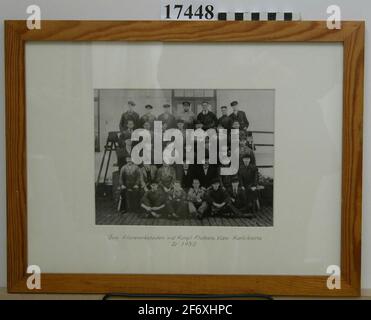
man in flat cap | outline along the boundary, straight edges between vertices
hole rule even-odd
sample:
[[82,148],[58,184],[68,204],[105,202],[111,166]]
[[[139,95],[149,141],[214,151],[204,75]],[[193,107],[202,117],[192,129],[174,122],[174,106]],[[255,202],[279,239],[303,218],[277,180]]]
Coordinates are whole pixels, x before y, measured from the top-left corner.
[[191,106],[190,102],[186,101],[185,101],[182,103],[183,107],[183,111],[179,112],[177,115],[177,119],[180,119],[184,121],[184,125],[185,129],[193,129],[194,127],[194,123],[196,119],[196,117],[194,113],[192,112],[190,108]]
[[163,105],[164,111],[161,115],[158,116],[158,120],[162,122],[164,124],[166,124],[166,128],[168,129],[172,129],[176,127],[176,121],[175,116],[171,114],[170,109],[170,104],[165,104]]
[[128,101],[128,110],[122,114],[119,126],[121,134],[122,133],[127,129],[127,124],[128,120],[132,120],[134,124],[134,129],[138,128],[139,124],[139,114],[134,111],[135,103],[132,101]]
[[228,110],[227,106],[222,106],[221,109],[222,115],[218,120],[218,126],[220,126],[224,128],[225,129],[230,130],[232,127],[233,122],[231,118],[228,115]]
[[231,104],[232,109],[233,107],[233,112],[231,113],[229,117],[231,118],[232,122],[237,121],[240,123],[240,129],[243,130],[247,130],[249,126],[249,122],[247,118],[246,113],[243,111],[239,110],[239,106],[238,101],[233,101]]
[[145,106],[146,112],[140,119],[141,127],[145,126],[144,125],[144,123],[149,122],[152,130],[154,126],[154,122],[156,119],[156,117],[152,114],[153,106],[149,104]]
[[209,110],[209,102],[207,101],[203,101],[202,104],[202,111],[198,114],[197,119],[198,120],[203,124],[203,128],[205,131],[209,129],[214,128],[217,126],[217,118],[215,114]]

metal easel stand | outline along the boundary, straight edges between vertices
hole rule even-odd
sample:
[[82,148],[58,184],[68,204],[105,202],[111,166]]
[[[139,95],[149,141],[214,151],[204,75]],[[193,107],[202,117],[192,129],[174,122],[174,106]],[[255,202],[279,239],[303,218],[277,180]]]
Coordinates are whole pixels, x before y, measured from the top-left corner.
[[[98,175],[96,183],[96,188],[97,192],[103,192],[106,185],[108,171],[112,155],[112,154],[118,147],[118,136],[117,132],[109,132],[109,133],[106,144],[104,147],[104,152],[102,158]],[[106,168],[105,166],[103,181],[101,183],[101,178],[104,165],[105,164],[106,164]],[[106,162],[106,159],[106,158],[108,154],[108,158]]]

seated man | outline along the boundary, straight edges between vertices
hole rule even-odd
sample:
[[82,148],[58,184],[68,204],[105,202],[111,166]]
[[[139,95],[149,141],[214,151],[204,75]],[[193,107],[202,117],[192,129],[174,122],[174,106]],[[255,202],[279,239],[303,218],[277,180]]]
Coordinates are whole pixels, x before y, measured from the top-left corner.
[[169,206],[170,210],[170,217],[174,218],[185,217],[188,215],[188,205],[186,200],[187,196],[184,190],[183,190],[179,181],[175,181],[172,189],[170,193],[170,202]]
[[152,130],[154,126],[154,122],[156,119],[156,117],[152,114],[153,106],[148,104],[148,105],[145,106],[146,112],[140,119],[140,123],[142,128],[144,127],[144,123],[148,121]]
[[228,195],[226,191],[225,191],[221,188],[219,178],[215,178],[212,182],[212,184],[208,191],[207,198],[208,204],[211,210],[211,214],[212,216],[225,214],[231,212],[231,210],[229,206],[229,202],[230,200]]
[[209,129],[214,128],[217,126],[217,122],[218,122],[217,118],[215,114],[208,109],[210,109],[210,105],[208,101],[204,101],[201,103],[202,109],[202,111],[198,114],[197,119],[199,121],[203,124],[203,128],[206,132]]
[[162,187],[158,185],[157,181],[152,181],[149,189],[144,195],[141,201],[141,207],[144,209],[146,217],[150,217],[159,218],[162,216],[167,216],[168,212],[168,200],[167,195],[164,191]]
[[196,118],[195,114],[191,111],[191,106],[190,102],[184,100],[183,105],[184,110],[178,113],[177,117],[178,119],[182,119],[184,123],[184,128],[187,129],[193,129]]
[[202,219],[208,207],[205,197],[206,195],[206,191],[205,189],[201,187],[200,182],[198,179],[193,179],[193,184],[188,193],[189,213],[191,216],[195,216],[200,219]]
[[121,192],[121,198],[119,207],[119,211],[123,212],[138,212],[138,205],[140,197],[140,188],[141,178],[140,171],[139,167],[132,162],[131,156],[126,156],[126,164],[121,168],[119,180]]
[[210,188],[211,182],[214,178],[218,177],[218,169],[216,165],[211,165],[210,166],[208,158],[207,160],[206,158],[203,165],[197,165],[196,169],[195,176],[199,178],[202,187],[206,188]]
[[140,168],[141,174],[141,186],[144,190],[146,192],[151,188],[152,182],[156,181],[157,171],[157,167],[154,165],[146,164],[142,164],[144,165]]
[[165,191],[169,191],[173,185],[174,182],[176,178],[176,174],[175,169],[171,166],[165,163],[164,162],[163,166],[158,169],[157,174],[157,182],[164,187]]
[[246,217],[246,216],[250,217],[251,215],[246,213],[247,209],[247,204],[246,193],[244,189],[240,186],[238,177],[234,176],[232,179],[232,183],[228,190],[229,195],[230,199],[230,206],[233,213],[237,216],[242,216]]
[[193,166],[186,163],[182,164],[175,164],[176,178],[176,180],[180,181],[183,189],[188,190],[191,186],[193,178]]

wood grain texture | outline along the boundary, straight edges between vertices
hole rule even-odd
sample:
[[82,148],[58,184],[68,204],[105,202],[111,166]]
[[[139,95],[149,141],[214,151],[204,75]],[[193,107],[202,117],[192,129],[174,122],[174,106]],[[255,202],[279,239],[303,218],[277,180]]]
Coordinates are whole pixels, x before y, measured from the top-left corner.
[[5,45],[6,49],[5,56],[6,114],[6,141],[7,195],[7,254],[8,258],[7,275],[8,287],[13,287],[25,274],[27,262],[27,205],[26,198],[27,174],[26,147],[25,82],[25,46],[19,35],[14,29],[12,25],[5,24]]
[[362,174],[363,152],[363,115],[364,93],[364,52],[365,24],[360,24],[358,29],[345,39],[344,44],[344,70],[343,93],[343,157],[342,180],[342,233],[341,231],[342,242],[341,246],[342,250],[341,254],[342,276],[348,283],[360,289],[361,263],[361,230],[362,208]]
[[341,253],[342,289],[329,291],[326,286],[327,278],[322,276],[252,276],[156,275],[104,275],[82,274],[42,274],[42,293],[99,293],[116,292],[139,293],[214,293],[233,294],[258,293],[274,295],[337,296],[360,296],[362,184],[362,158],[364,63],[364,39],[365,27],[363,22],[342,22],[342,30],[328,30],[324,21],[282,22],[236,22],[224,21],[202,22],[124,21],[42,21],[42,30],[27,30],[25,21],[5,21],[6,120],[8,261],[8,292],[29,292],[26,286],[27,248],[27,162],[26,158],[25,41],[121,41],[222,42],[341,42],[344,47],[344,76],[342,201]]
[[329,30],[324,21],[283,22],[279,21],[272,22],[220,21],[197,22],[193,21],[99,21],[60,21],[42,21],[41,30],[28,30],[24,21],[7,21],[6,23],[11,24],[21,39],[29,41],[140,41],[205,42],[272,42],[296,42],[300,41],[313,42],[336,42],[343,41],[359,28],[359,22],[342,22],[342,30]]

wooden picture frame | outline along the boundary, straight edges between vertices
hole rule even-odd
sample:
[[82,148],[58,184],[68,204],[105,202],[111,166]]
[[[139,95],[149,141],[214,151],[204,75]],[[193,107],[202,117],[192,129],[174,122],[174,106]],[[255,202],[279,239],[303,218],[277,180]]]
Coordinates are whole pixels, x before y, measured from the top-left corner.
[[114,292],[172,294],[243,294],[256,293],[273,295],[336,296],[360,296],[361,258],[362,169],[363,101],[364,77],[364,44],[365,26],[364,22],[342,22],[341,30],[329,30],[324,21],[282,22],[245,22],[241,21],[185,22],[141,21],[41,21],[41,30],[28,30],[25,21],[5,21],[6,119],[7,200],[8,282],[9,293],[31,292],[27,289],[27,186],[25,68],[25,43],[32,41],[148,41],[181,42],[301,42],[342,43],[344,47],[343,120],[342,215],[341,238],[341,290],[330,290],[326,288],[327,276],[298,276],[164,275],[65,274],[42,274],[42,289],[36,291],[42,293],[110,293]]

